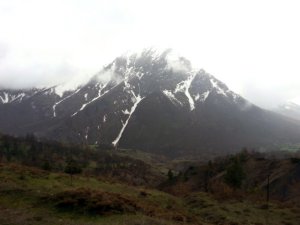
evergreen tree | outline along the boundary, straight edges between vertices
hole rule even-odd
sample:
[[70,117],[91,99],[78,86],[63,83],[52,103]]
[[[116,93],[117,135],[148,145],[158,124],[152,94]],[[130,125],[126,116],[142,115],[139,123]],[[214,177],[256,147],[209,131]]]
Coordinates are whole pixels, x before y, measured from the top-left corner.
[[70,175],[71,179],[71,186],[73,182],[73,175],[78,174],[82,172],[82,168],[80,166],[75,160],[71,159],[67,161],[67,164],[64,171]]
[[211,161],[212,160],[210,160],[207,165],[207,166],[204,171],[204,190],[205,192],[209,192],[209,182],[213,175],[213,165]]
[[233,161],[229,167],[227,168],[225,176],[225,182],[229,185],[235,188],[240,188],[242,184],[242,182],[245,178],[245,173],[244,173],[242,165],[240,161],[236,156],[233,160]]
[[169,181],[172,181],[174,179],[174,175],[171,169],[168,171],[168,177]]

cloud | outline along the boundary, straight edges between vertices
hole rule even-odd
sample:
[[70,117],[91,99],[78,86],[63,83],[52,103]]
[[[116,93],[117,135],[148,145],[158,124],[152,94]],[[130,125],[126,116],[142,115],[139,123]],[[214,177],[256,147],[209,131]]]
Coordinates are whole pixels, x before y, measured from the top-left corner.
[[[0,1],[0,86],[15,88],[51,85],[75,80],[75,83],[83,82],[92,75],[97,73],[102,67],[127,50],[136,51],[149,46],[154,46],[160,49],[172,48],[191,61],[194,67],[204,69],[224,82],[232,89],[260,106],[271,107],[284,100],[300,96],[300,77],[299,57],[300,47],[300,32],[297,28],[300,17],[298,10],[300,5],[299,1],[261,1],[257,0],[249,1],[230,0],[226,1],[219,0],[213,1],[173,1],[169,0],[159,1],[130,0],[126,1],[116,0],[91,0],[87,1],[77,0],[27,0],[12,0],[8,1]],[[180,70],[186,67],[179,60],[168,63],[172,68]]]
[[[111,67],[101,70],[96,76],[97,81],[102,83],[104,84],[108,82],[113,79],[116,79],[115,72],[115,65],[114,63]],[[114,80],[118,83],[121,81],[118,80]]]
[[168,68],[173,70],[177,72],[186,72],[191,70],[192,68],[191,62],[187,59],[182,56],[181,56],[173,50],[167,50],[166,54],[166,58],[168,66]]
[[5,59],[8,54],[9,50],[8,51],[8,46],[5,44],[0,42],[0,63]]
[[59,65],[51,65],[44,63],[36,63],[29,65],[13,65],[7,64],[0,67],[0,88],[12,88],[16,89],[38,87],[46,87],[53,86],[59,84],[63,84],[67,82],[70,88],[72,88],[87,81],[90,77],[90,75],[84,76],[83,77],[79,70],[73,65],[66,63],[62,63]]

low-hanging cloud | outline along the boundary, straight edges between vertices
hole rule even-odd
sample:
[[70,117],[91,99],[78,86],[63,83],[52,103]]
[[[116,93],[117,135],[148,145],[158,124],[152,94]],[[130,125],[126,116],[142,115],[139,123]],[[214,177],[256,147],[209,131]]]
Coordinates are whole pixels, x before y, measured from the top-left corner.
[[58,65],[52,65],[46,64],[40,63],[42,64],[36,64],[23,66],[13,65],[8,65],[0,66],[0,88],[25,89],[29,88],[38,87],[48,87],[57,85],[66,84],[70,90],[71,89],[79,85],[86,82],[90,77],[90,75],[84,75],[79,72],[77,68],[72,65],[65,63]]
[[177,53],[174,52],[174,50],[171,51],[170,50],[166,56],[167,63],[168,69],[171,69],[176,72],[186,72],[191,70],[192,68],[191,62],[182,56],[181,56]]
[[0,65],[1,63],[4,59],[5,59],[8,54],[9,50],[7,45],[5,43],[1,43],[0,41]]
[[258,85],[247,83],[246,82],[243,86],[243,91],[242,95],[249,100],[259,106],[264,108],[271,109],[278,107],[278,105],[284,104],[288,101],[294,99],[294,96],[300,96],[300,92],[299,88],[300,86],[300,82],[295,81],[295,83],[294,84],[290,83],[283,83],[280,85],[269,86],[267,85]]
[[[62,83],[75,83],[71,87],[86,82],[94,74],[101,70],[102,66],[128,50],[133,51],[150,46],[155,46],[161,49],[172,48],[191,61],[194,67],[204,69],[225,83],[233,90],[254,103],[267,108],[272,107],[286,100],[300,96],[300,69],[299,65],[300,39],[300,32],[297,28],[300,18],[298,1],[286,3],[282,1],[260,1],[256,0],[247,2],[235,0],[221,1],[195,1],[187,2],[166,0],[162,2],[158,0],[149,1],[137,0],[86,1],[76,0],[69,1],[51,0],[38,1],[9,0],[11,1],[0,1],[0,88],[29,88],[35,86],[49,86]],[[175,70],[184,70],[186,66],[179,61],[168,61],[168,65]]]

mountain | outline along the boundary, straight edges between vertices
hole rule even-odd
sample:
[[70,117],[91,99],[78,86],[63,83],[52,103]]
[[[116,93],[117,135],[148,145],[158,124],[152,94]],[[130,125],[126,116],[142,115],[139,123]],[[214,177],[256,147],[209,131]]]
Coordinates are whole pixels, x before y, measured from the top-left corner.
[[203,70],[194,70],[189,61],[182,57],[176,57],[170,50],[160,53],[150,50],[146,50],[141,53],[118,57],[110,64],[106,66],[98,73],[94,75],[88,83],[70,91],[62,91],[60,86],[41,89],[23,90],[0,90],[0,131],[16,135],[23,135],[27,133],[34,133],[35,135],[66,142],[102,145],[112,145],[116,147],[139,149],[149,152],[173,156],[189,156],[226,153],[236,151],[245,146],[252,147],[270,147],[285,143],[300,143],[300,123],[296,121],[266,110],[261,109],[230,90],[225,84]]
[[298,120],[300,120],[300,105],[291,101],[287,101],[287,102],[281,105],[277,108],[278,109],[273,110],[281,114],[292,118]]

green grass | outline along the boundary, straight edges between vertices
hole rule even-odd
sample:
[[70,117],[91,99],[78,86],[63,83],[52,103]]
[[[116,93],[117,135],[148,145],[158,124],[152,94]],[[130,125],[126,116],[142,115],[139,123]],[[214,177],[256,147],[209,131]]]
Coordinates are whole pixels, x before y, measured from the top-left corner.
[[238,224],[249,225],[253,224],[262,225],[279,225],[284,224],[295,225],[300,224],[300,208],[295,208],[281,207],[280,205],[272,203],[269,205],[269,209],[266,209],[265,203],[261,202],[251,202],[246,200],[236,201],[238,200],[216,201],[213,197],[208,195],[204,193],[195,193],[187,198],[186,200],[189,207],[192,208],[193,213],[201,217],[206,222],[214,224]]
[[[156,190],[152,190],[141,187],[134,187],[123,184],[115,183],[111,183],[91,177],[75,176],[72,184],[69,176],[62,173],[49,173],[41,170],[15,165],[2,165],[0,171],[0,219],[0,224],[41,224],[42,219],[44,224],[117,224],[142,224],[177,224],[172,218],[172,214],[180,211],[184,211],[181,200],[173,196]],[[66,191],[77,190],[82,188],[90,190],[119,194],[139,204],[144,209],[133,215],[127,214],[103,216],[95,216],[80,214],[73,212],[65,212],[57,209],[52,202],[43,201],[42,199],[47,198]],[[141,196],[141,192],[147,196]],[[166,209],[171,206],[172,210]],[[153,210],[153,215],[150,214]]]
[[[245,200],[217,200],[211,195],[202,192],[192,193],[184,197],[176,197],[160,191],[143,187],[136,187],[118,183],[113,183],[98,179],[94,177],[75,176],[71,185],[70,176],[63,173],[52,173],[28,167],[11,164],[0,164],[0,224],[33,225],[48,225],[52,224],[73,225],[163,225],[196,224],[208,225],[212,224],[235,225],[263,225],[267,224],[272,225],[300,225],[300,209],[293,206],[272,203],[268,211],[263,206],[264,202],[253,202]],[[57,195],[62,194],[79,191],[86,190],[93,193],[106,193],[110,196],[119,196],[137,205],[137,212],[111,213],[103,215],[99,214],[92,214],[85,211],[75,210],[62,210],[56,207]]]

